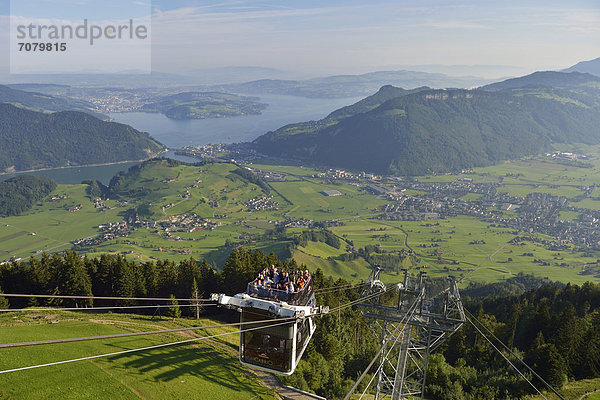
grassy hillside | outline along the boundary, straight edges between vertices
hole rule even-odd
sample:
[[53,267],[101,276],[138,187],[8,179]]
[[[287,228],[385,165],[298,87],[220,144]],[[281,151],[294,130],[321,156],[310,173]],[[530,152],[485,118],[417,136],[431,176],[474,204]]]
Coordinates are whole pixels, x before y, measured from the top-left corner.
[[[235,345],[239,339],[238,333],[211,341],[200,341],[195,343],[127,354],[123,355],[0,375],[0,399],[60,398],[81,399],[99,398],[112,399],[154,399],[177,398],[214,399],[220,398],[237,399],[274,399],[274,391],[268,388],[253,374],[242,368],[237,359]],[[220,323],[209,320],[158,319],[152,320],[148,317],[120,314],[102,314],[59,312],[25,312],[16,314],[4,314],[0,316],[0,342],[4,343],[48,339],[114,334],[165,329],[178,327],[211,325]],[[192,337],[236,331],[236,327],[223,327],[210,330],[148,336],[7,349],[3,349],[0,359],[1,370],[119,351],[185,340]]]
[[27,110],[8,104],[0,104],[0,169],[17,171],[40,168],[115,162],[129,160],[138,160],[148,158],[164,149],[164,146],[154,140],[146,133],[140,132],[129,126],[112,122],[104,122],[86,113],[69,111],[47,114]]

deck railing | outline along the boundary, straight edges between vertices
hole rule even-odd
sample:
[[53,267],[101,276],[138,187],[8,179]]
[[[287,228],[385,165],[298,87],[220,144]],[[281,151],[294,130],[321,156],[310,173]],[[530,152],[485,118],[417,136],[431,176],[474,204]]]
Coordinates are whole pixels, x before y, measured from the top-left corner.
[[309,300],[312,293],[312,279],[310,279],[301,290],[292,292],[268,287],[260,287],[257,280],[249,283],[247,289],[247,293],[251,296],[271,300],[283,301],[291,305],[305,305]]

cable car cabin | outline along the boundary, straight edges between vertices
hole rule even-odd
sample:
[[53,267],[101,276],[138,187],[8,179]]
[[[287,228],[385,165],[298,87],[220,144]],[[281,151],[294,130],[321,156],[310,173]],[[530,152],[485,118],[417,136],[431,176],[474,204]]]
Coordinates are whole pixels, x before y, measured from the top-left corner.
[[238,309],[241,313],[241,329],[239,351],[240,360],[242,364],[280,374],[289,375],[293,373],[307,346],[316,328],[313,319],[314,314],[328,311],[320,307],[316,307],[316,303],[310,276],[304,282],[302,289],[291,291],[289,287],[285,290],[281,289],[282,285],[273,285],[265,284],[262,273],[255,281],[249,283],[246,293],[238,294],[232,297],[220,294],[212,296],[219,304]]

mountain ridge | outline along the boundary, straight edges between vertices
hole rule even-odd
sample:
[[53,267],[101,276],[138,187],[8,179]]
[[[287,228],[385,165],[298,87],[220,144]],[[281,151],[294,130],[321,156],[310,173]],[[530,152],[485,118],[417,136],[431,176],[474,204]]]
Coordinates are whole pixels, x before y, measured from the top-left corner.
[[356,113],[337,120],[327,119],[311,122],[312,129],[304,129],[303,124],[291,124],[257,138],[253,143],[254,149],[266,155],[293,159],[320,165],[383,173],[406,175],[446,172],[487,165],[550,150],[553,143],[581,142],[586,143],[600,143],[596,127],[600,125],[600,80],[588,74],[551,73],[533,76],[548,78],[568,76],[560,88],[540,85],[530,85],[528,79],[503,83],[511,89],[490,90],[438,89],[425,89],[385,100],[371,110],[359,107]]
[[578,62],[578,63],[566,69],[562,70],[562,72],[579,72],[592,74],[600,77],[600,57],[590,60]]
[[566,88],[572,88],[583,85],[588,84],[592,82],[600,85],[600,77],[588,73],[574,72],[550,71],[539,71],[531,74],[494,83],[483,86],[478,89],[492,91],[530,87],[543,87]]
[[164,146],[152,138],[146,133],[140,132],[127,125],[103,121],[87,113],[76,111],[63,111],[52,113],[43,113],[24,109],[3,102],[0,106],[0,170],[19,171],[40,168],[59,167],[71,165],[83,165],[145,159],[164,150]]
[[8,86],[0,85],[0,103],[8,103],[16,106],[34,111],[51,112],[72,110],[86,112],[92,114],[97,114],[93,111],[94,105],[88,102],[79,100],[56,97],[36,92],[21,90]]
[[476,77],[456,77],[443,74],[403,70],[396,71],[378,71],[357,75],[338,75],[300,80],[263,79],[236,84],[218,85],[210,87],[214,90],[257,95],[271,94],[288,95],[312,98],[330,98],[366,96],[376,91],[381,87],[387,85],[401,86],[410,89],[426,86],[439,88],[448,87],[474,87],[489,82],[489,80]]

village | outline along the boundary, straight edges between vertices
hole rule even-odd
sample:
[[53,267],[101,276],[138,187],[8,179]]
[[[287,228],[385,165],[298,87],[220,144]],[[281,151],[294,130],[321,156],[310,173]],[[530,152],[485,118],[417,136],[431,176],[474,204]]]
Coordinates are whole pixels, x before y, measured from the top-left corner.
[[[418,221],[451,217],[459,215],[473,216],[501,226],[527,232],[537,232],[555,237],[561,242],[589,248],[600,248],[600,211],[573,206],[566,197],[553,195],[546,193],[529,193],[524,197],[498,192],[499,183],[475,183],[462,181],[445,183],[402,182],[402,190],[418,190],[427,193],[411,196],[396,190],[391,191],[383,197],[394,201],[381,207],[379,219]],[[559,219],[560,211],[570,211],[581,215],[577,219],[570,221]],[[465,200],[460,198],[470,192],[481,195],[478,199]],[[585,194],[593,192],[593,187],[581,187]]]
[[195,232],[203,230],[213,230],[217,227],[223,224],[220,222],[215,222],[201,217],[195,214],[184,214],[172,216],[156,221],[145,221],[140,219],[139,215],[136,213],[119,222],[111,222],[97,226],[101,233],[71,242],[73,245],[82,248],[93,246],[118,238],[128,237],[134,231],[138,229],[152,229],[154,233],[159,234],[162,232],[165,238],[176,241],[187,240],[172,234],[175,232]]

